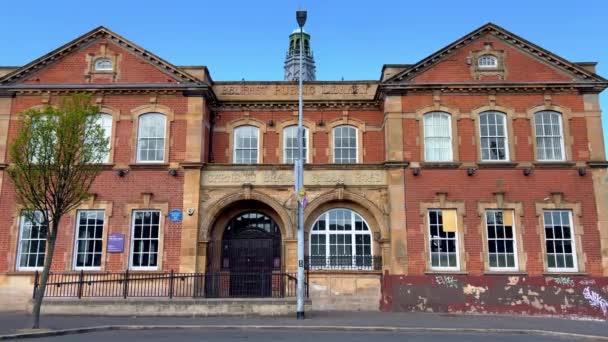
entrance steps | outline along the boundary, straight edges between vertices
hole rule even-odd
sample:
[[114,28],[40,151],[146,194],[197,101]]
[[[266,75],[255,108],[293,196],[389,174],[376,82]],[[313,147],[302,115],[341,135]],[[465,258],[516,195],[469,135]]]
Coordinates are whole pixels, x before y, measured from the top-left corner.
[[[45,298],[41,309],[43,314],[80,315],[134,316],[215,316],[248,315],[269,316],[292,315],[296,313],[296,298],[223,298],[219,299],[197,298],[176,298],[172,299],[160,298],[99,298],[83,299]],[[305,301],[305,311],[313,310],[310,298]]]

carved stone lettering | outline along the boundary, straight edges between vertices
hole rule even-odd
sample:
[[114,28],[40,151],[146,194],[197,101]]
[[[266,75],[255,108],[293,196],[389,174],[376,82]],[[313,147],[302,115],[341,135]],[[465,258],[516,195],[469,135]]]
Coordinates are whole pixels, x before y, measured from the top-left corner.
[[[249,183],[255,185],[277,185],[292,186],[294,181],[293,172],[290,170],[281,170],[277,171],[265,170],[229,170],[219,171],[204,171],[202,178],[202,186],[239,186],[245,183]],[[347,185],[386,185],[386,179],[385,171],[381,170],[312,170],[305,172],[304,179],[305,185],[329,186],[333,186],[340,183]]]

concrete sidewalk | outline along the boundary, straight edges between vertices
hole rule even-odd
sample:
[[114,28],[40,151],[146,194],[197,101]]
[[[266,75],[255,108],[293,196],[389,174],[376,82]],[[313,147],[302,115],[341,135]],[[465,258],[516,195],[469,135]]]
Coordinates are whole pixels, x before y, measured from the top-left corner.
[[[297,320],[293,317],[253,317],[149,317],[71,316],[49,315],[41,317],[41,328],[53,330],[73,329],[104,326],[136,326],[140,327],[169,326],[192,326],[211,327],[215,326],[256,327],[299,327],[312,326],[332,328],[369,327],[432,329],[511,330],[536,330],[608,337],[608,322],[551,317],[541,317],[498,315],[475,315],[453,314],[417,313],[351,312],[311,312],[306,320]],[[28,313],[0,313],[0,335],[15,334],[31,327],[31,317]]]

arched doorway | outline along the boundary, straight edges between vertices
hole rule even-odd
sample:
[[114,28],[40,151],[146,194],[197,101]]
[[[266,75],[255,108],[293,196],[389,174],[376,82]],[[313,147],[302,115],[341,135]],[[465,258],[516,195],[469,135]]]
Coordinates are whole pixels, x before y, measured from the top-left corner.
[[207,290],[208,296],[251,297],[268,297],[273,295],[273,273],[281,270],[281,232],[275,220],[263,209],[257,209],[236,211],[236,215],[217,222],[216,228],[224,231],[218,231],[216,239],[209,247],[209,263],[208,268],[211,277],[208,281]]

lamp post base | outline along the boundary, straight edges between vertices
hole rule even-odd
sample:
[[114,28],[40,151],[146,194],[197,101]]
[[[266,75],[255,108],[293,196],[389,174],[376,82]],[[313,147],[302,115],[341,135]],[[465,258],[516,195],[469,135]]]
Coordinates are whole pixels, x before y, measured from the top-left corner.
[[298,320],[305,319],[305,312],[303,311],[298,311],[297,314],[297,318]]

